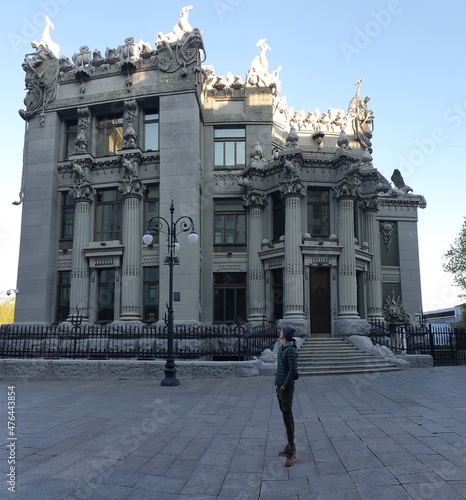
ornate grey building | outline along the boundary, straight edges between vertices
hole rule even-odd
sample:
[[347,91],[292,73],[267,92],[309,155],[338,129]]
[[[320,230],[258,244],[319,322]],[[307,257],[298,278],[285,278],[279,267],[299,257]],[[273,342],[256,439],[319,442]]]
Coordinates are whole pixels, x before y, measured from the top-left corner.
[[266,40],[258,41],[259,52],[244,76],[217,76],[214,67],[204,65],[205,54],[201,32],[188,24],[189,7],[183,9],[172,34],[158,33],[155,46],[128,38],[119,47],[102,52],[83,46],[70,58],[58,57],[48,31],[24,61],[27,92],[21,112],[26,130],[22,194],[23,212],[15,322],[64,322],[78,309],[86,322],[155,322],[163,319],[168,292],[168,269],[163,264],[167,244],[162,233],[149,247],[141,241],[151,217],[167,217],[173,199],[176,217],[187,215],[194,220],[200,239],[190,246],[185,235],[179,235],[180,251],[174,279],[175,321],[211,323],[284,320],[294,324],[302,334],[323,333],[339,334],[368,332],[368,319],[383,319],[385,297],[398,296],[411,318],[422,310],[417,230],[417,209],[426,207],[424,197],[414,194],[395,170],[390,184],[376,169],[372,160],[373,113],[360,95],[361,79],[346,111],[340,108],[306,113],[295,111],[281,94],[279,70],[269,71]]

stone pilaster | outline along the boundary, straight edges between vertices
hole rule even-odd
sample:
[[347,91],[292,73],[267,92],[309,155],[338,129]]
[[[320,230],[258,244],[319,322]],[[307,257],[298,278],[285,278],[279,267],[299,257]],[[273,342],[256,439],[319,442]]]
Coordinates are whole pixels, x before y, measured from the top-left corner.
[[368,315],[369,319],[383,320],[382,309],[382,292],[381,269],[380,241],[379,238],[379,225],[376,216],[378,209],[378,204],[376,198],[363,201],[363,206],[365,218],[365,225],[369,250],[372,254],[372,259],[369,265],[369,270],[367,274],[368,295],[367,299]]

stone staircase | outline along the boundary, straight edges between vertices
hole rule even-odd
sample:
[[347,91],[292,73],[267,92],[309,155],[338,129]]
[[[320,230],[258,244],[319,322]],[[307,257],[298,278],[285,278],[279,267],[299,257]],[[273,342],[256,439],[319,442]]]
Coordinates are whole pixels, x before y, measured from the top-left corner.
[[334,338],[323,336],[314,336],[309,339],[307,339],[298,351],[298,369],[301,376],[325,375],[346,374],[357,374],[375,372],[393,371],[400,370],[399,367],[382,357],[368,353],[350,343],[349,341],[343,338]]

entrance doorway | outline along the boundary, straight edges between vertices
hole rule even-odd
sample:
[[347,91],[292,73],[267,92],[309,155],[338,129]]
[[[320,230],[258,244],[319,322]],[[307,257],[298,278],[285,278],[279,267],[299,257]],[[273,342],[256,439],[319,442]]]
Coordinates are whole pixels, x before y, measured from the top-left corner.
[[330,285],[330,268],[326,267],[310,267],[310,319],[311,335],[314,333],[331,333],[331,308]]

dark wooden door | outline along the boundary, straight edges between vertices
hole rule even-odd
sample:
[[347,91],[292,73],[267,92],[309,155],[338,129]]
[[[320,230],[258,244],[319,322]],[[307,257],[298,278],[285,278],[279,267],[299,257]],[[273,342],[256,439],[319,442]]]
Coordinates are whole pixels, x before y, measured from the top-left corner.
[[325,267],[312,267],[310,270],[310,313],[311,333],[331,333],[331,309],[330,286],[330,269]]

